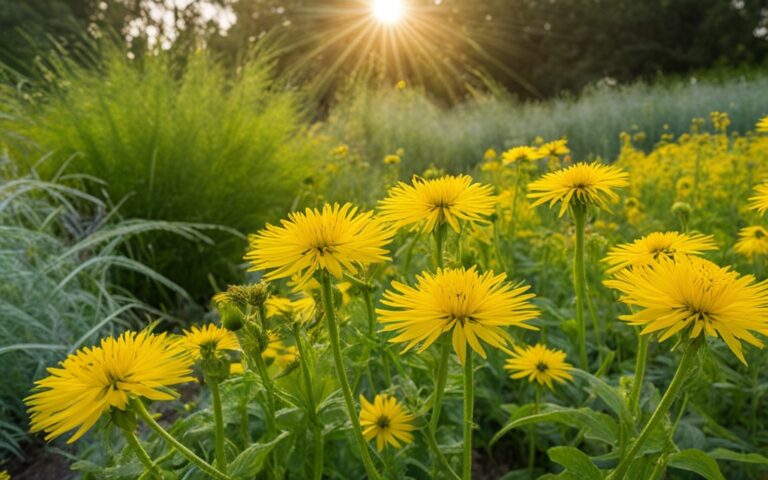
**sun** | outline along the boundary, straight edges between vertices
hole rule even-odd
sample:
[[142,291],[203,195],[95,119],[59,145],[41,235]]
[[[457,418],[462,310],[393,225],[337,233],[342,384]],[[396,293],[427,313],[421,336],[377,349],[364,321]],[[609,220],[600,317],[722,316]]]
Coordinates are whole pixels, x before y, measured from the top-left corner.
[[404,2],[401,0],[374,0],[371,2],[372,16],[379,22],[388,25],[393,25],[399,23],[403,18],[406,10]]

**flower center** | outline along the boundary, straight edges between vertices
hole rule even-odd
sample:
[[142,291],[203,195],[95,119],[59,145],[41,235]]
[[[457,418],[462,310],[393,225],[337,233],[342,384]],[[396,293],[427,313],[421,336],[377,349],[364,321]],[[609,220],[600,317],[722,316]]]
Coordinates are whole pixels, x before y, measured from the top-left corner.
[[539,361],[536,365],[536,367],[535,367],[538,372],[543,373],[547,371],[549,367],[548,366],[545,362],[541,361]]
[[384,430],[390,427],[390,421],[387,416],[381,415],[378,419],[376,423],[379,429]]

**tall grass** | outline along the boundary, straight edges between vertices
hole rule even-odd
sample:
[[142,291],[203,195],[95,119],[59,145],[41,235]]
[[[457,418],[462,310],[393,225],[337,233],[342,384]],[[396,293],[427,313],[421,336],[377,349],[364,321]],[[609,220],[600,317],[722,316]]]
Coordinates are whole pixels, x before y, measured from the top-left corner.
[[516,145],[529,143],[539,136],[547,140],[567,137],[575,158],[598,157],[611,160],[617,156],[621,147],[619,135],[622,131],[646,133],[645,147],[651,148],[665,132],[680,134],[688,131],[692,118],[709,116],[712,111],[727,111],[733,120],[731,130],[744,132],[752,129],[757,119],[768,113],[768,75],[759,75],[749,78],[743,77],[720,81],[672,82],[651,85],[642,83],[626,86],[596,86],[577,98],[560,98],[542,102],[520,102],[501,93],[492,96],[478,95],[453,108],[445,108],[417,88],[372,90],[355,82],[341,95],[324,128],[329,135],[346,143],[375,167],[380,166],[384,157],[401,147],[405,152],[400,170],[403,177],[422,172],[432,163],[454,172],[467,170],[482,160],[484,151],[490,147],[500,150]]
[[[7,146],[26,167],[37,158],[40,150],[55,152],[39,171],[47,179],[69,160],[69,170],[102,178],[106,183],[95,188],[105,190],[113,202],[125,201],[120,210],[126,217],[220,224],[246,233],[287,211],[302,180],[309,175],[318,153],[304,127],[297,96],[275,86],[269,65],[257,57],[241,66],[233,75],[202,51],[180,59],[170,54],[149,55],[131,61],[122,50],[107,47],[96,60],[82,66],[63,54],[48,58],[42,74],[48,81],[9,95],[0,100],[7,113],[0,123]],[[151,265],[202,298],[207,294],[209,272],[226,272],[229,264],[238,261],[244,244],[240,235],[218,235],[215,247],[181,248],[173,238],[158,238],[144,249]]]
[[23,457],[22,445],[27,439],[28,424],[22,400],[32,386],[33,379],[40,378],[47,368],[81,345],[92,344],[101,336],[128,326],[145,326],[149,318],[171,319],[114,284],[115,271],[130,271],[142,276],[145,282],[187,298],[188,294],[181,287],[139,262],[121,253],[123,244],[130,239],[151,233],[164,232],[196,241],[209,241],[196,226],[158,221],[118,221],[103,201],[68,185],[82,178],[63,177],[49,183],[31,175],[18,178],[8,174],[8,159],[4,158],[0,167],[0,361],[5,366],[0,384],[0,459],[12,456]]

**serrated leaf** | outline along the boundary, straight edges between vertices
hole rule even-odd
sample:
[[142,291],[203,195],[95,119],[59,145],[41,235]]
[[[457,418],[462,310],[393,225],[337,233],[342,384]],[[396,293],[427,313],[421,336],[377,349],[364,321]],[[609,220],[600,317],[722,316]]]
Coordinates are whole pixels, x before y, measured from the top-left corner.
[[735,461],[735,462],[768,465],[768,457],[755,453],[742,453],[723,448],[718,448],[708,453],[709,456],[716,460]]
[[[615,444],[618,440],[618,434],[619,428],[615,420],[608,415],[586,408],[574,409],[561,407],[553,405],[545,405],[543,412],[518,418],[514,413],[509,422],[491,439],[490,444],[492,445],[512,429],[531,424],[552,422],[566,425],[583,430],[586,438],[602,441],[609,444]],[[529,409],[522,407],[517,411],[522,410],[525,414]]]
[[706,453],[702,451],[694,449],[687,449],[673,454],[669,456],[668,466],[671,467],[694,472],[708,480],[725,480],[716,461]]
[[572,447],[551,447],[546,453],[552,461],[564,467],[566,471],[560,478],[578,480],[602,480],[603,475],[600,469],[592,463],[591,459],[584,452]]
[[290,434],[284,431],[270,442],[253,444],[240,453],[229,466],[232,478],[252,478],[260,472],[264,467],[265,462],[268,455],[277,445],[282,440]]

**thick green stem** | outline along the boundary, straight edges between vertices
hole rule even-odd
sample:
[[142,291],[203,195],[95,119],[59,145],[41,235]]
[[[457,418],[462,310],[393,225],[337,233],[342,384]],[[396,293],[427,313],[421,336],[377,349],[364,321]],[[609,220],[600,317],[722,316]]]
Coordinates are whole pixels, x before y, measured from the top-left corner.
[[689,345],[684,352],[674,376],[667,390],[663,396],[660,402],[638,437],[632,445],[628,452],[621,460],[619,464],[612,474],[608,478],[611,480],[623,480],[630,466],[640,450],[656,426],[667,413],[676,398],[695,359],[700,344],[696,342]]
[[366,284],[362,289],[362,291],[365,303],[368,322],[368,334],[370,338],[375,338],[375,314],[373,298],[371,290],[371,286]]
[[262,380],[266,395],[265,401],[266,405],[265,412],[265,421],[268,433],[271,436],[276,435],[277,429],[275,419],[275,402],[274,387],[265,362],[261,352],[255,352],[251,357]]
[[472,476],[472,440],[473,420],[474,398],[474,379],[473,358],[472,351],[467,351],[464,368],[464,377],[463,436],[464,442],[463,449],[462,480],[470,480]]
[[507,268],[504,260],[501,247],[501,243],[499,231],[499,225],[500,219],[497,218],[493,225],[494,247],[497,259],[500,267],[503,272],[507,272]]
[[402,274],[404,278],[408,278],[408,273],[409,273],[412,256],[414,250],[421,235],[418,231],[414,236],[411,242],[406,251],[405,261],[403,265]]
[[512,203],[511,213],[510,230],[510,238],[514,239],[516,231],[516,213],[517,201],[519,186],[519,178],[520,160],[515,161],[514,176],[514,185]]
[[586,346],[586,335],[584,313],[584,306],[586,294],[586,279],[584,261],[584,253],[585,249],[584,240],[584,234],[586,214],[586,206],[578,204],[573,207],[573,214],[575,225],[575,248],[573,268],[573,282],[576,295],[576,319],[580,367],[584,370],[588,370],[588,364]]
[[442,269],[444,265],[443,254],[443,246],[444,240],[445,226],[441,225],[436,228],[433,233],[434,243],[435,241],[434,256],[434,260],[436,269],[438,268]]
[[136,412],[147,424],[153,430],[165,441],[179,452],[183,456],[201,470],[212,478],[219,480],[230,480],[228,476],[215,468],[198,456],[160,426],[149,413],[141,400],[137,398],[132,400],[132,405]]
[[313,473],[312,478],[315,480],[320,480],[322,476],[324,464],[324,445],[322,431],[322,426],[317,417],[317,413],[316,404],[314,398],[314,392],[310,375],[310,371],[307,364],[308,357],[305,349],[300,327],[298,323],[294,323],[293,328],[293,332],[298,350],[303,379],[307,397],[309,418],[313,429]]
[[[537,435],[536,424],[533,424],[530,429],[529,436],[529,448],[528,469],[531,478],[534,478],[535,459],[536,449],[536,441]],[[536,393],[535,391],[534,415],[538,414],[540,409],[541,392],[541,388],[539,385],[535,385]]]
[[123,430],[127,442],[134,450],[137,456],[146,469],[146,472],[153,474],[153,478],[162,478],[156,467],[136,436],[134,432],[127,430]]
[[344,366],[338,328],[336,322],[333,300],[333,296],[330,278],[327,272],[322,272],[321,277],[322,295],[327,323],[328,333],[335,364],[335,367],[352,425],[353,433],[367,474],[370,479],[380,480],[380,476],[376,470],[371,458],[367,444],[363,436],[361,427]]
[[630,400],[630,411],[635,419],[638,419],[639,407],[639,402],[645,375],[647,360],[647,356],[649,345],[649,336],[638,334],[638,345],[637,349],[635,371],[633,383]]
[[432,405],[432,409],[429,426],[433,435],[436,433],[440,416],[444,392],[447,381],[448,367],[448,362],[450,354],[450,345],[446,342],[441,342],[440,356],[438,366]]
[[215,429],[215,450],[217,467],[222,473],[227,473],[227,464],[224,439],[224,428],[221,402],[218,382],[206,379],[211,392]]

